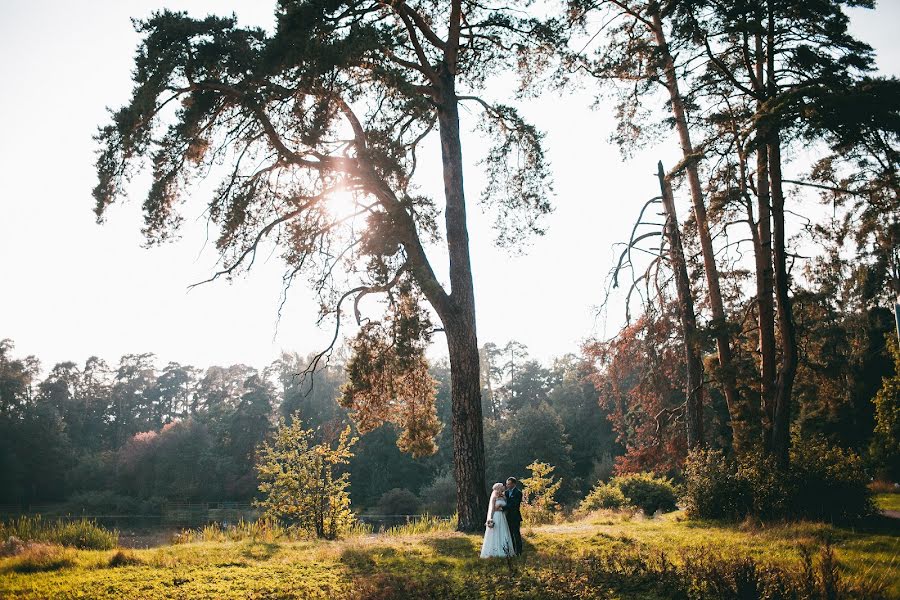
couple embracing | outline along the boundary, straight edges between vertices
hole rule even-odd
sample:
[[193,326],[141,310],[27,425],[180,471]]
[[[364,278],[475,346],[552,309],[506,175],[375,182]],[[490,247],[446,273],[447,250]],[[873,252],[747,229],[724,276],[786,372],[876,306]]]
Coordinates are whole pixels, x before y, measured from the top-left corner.
[[522,541],[520,531],[520,527],[522,519],[520,509],[522,498],[522,493],[517,486],[517,479],[509,476],[505,485],[499,482],[493,485],[488,507],[486,529],[480,556],[484,558],[499,557],[507,557],[522,554]]

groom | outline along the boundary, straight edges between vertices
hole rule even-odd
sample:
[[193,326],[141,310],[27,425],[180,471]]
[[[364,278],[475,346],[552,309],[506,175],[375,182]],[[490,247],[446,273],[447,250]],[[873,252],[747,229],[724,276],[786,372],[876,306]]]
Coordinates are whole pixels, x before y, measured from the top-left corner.
[[506,502],[505,512],[514,548],[515,555],[522,555],[522,541],[520,529],[522,518],[520,508],[522,500],[522,493],[517,486],[518,480],[514,477],[509,477],[506,481],[506,490],[504,494]]

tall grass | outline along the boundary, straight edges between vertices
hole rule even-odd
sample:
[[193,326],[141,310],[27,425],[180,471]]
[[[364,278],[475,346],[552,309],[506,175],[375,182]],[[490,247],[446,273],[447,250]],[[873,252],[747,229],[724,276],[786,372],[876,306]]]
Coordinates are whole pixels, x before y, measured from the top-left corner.
[[118,544],[119,531],[115,530],[108,530],[99,525],[95,521],[86,519],[68,520],[61,519],[45,520],[39,515],[34,516],[23,516],[0,523],[0,539],[5,540],[13,536],[25,542],[40,542],[54,544],[82,549],[106,550],[115,548]]
[[183,530],[172,539],[175,544],[180,544],[200,542],[228,542],[249,541],[267,543],[273,543],[279,541],[295,541],[309,538],[309,534],[296,528],[283,526],[275,518],[262,518],[255,521],[245,521],[241,519],[236,525],[226,526],[216,523],[212,523],[200,528]]
[[385,529],[381,534],[387,536],[392,537],[433,533],[455,531],[457,527],[457,514],[449,519],[431,515],[426,513],[419,518],[404,524],[393,526]]
[[20,573],[34,573],[52,571],[75,566],[75,550],[61,547],[57,545],[52,545],[41,543],[33,543],[16,556],[9,559],[4,566],[4,570]]
[[[174,544],[183,544],[201,542],[232,542],[249,541],[270,543],[281,541],[299,541],[311,539],[310,534],[298,528],[282,525],[276,518],[262,518],[255,521],[239,521],[236,525],[224,526],[218,523],[212,523],[196,529],[185,529],[175,535],[172,540]],[[458,519],[455,515],[449,519],[425,514],[413,521],[384,529],[378,534],[390,537],[397,537],[447,531],[455,531]],[[375,528],[370,524],[357,520],[352,524],[347,537],[367,536],[375,533]]]

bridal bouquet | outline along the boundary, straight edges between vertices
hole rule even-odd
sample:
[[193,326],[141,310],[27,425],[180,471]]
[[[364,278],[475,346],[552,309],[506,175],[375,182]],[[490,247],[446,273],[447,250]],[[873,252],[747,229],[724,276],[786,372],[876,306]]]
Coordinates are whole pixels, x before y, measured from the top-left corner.
[[494,521],[491,519],[486,522],[486,526],[489,528],[493,528],[494,526]]

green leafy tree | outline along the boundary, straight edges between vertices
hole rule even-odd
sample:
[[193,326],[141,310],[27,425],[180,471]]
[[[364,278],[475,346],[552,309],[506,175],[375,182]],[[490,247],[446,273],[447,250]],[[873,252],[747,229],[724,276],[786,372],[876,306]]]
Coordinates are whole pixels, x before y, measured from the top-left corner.
[[535,460],[525,468],[531,472],[531,476],[521,480],[524,489],[522,509],[523,519],[534,525],[553,522],[559,509],[555,496],[562,484],[562,479],[554,481],[553,473],[555,466]]
[[[565,478],[570,477],[573,467],[571,457],[571,448],[565,428],[555,409],[545,402],[536,407],[526,406],[507,419],[491,424],[488,431],[488,439],[492,441],[488,449],[488,455],[491,472],[496,477],[518,476],[526,470],[529,457],[538,457],[555,465],[558,474]],[[567,496],[571,490],[566,490]]]
[[894,361],[894,374],[883,379],[881,388],[873,400],[875,407],[875,424],[874,435],[871,446],[871,453],[873,458],[877,463],[893,481],[900,481],[900,351],[897,341],[892,332],[886,336],[888,349]]
[[335,539],[348,531],[354,520],[348,491],[350,474],[346,471],[340,472],[353,455],[351,449],[358,438],[352,438],[349,426],[341,432],[334,447],[326,443],[311,445],[313,431],[304,429],[300,418],[296,416],[289,425],[282,419],[271,444],[267,442],[262,447],[257,465],[257,475],[260,482],[259,490],[265,497],[256,503],[266,515],[287,521],[317,537]]

